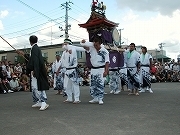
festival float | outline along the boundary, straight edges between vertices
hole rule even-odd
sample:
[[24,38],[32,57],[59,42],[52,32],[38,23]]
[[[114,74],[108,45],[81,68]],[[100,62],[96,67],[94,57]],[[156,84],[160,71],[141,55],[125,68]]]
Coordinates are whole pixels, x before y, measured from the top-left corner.
[[[86,28],[88,33],[89,33],[89,40],[91,43],[96,35],[100,35],[102,40],[102,42],[105,47],[109,52],[110,60],[110,68],[118,68],[123,67],[124,63],[124,59],[122,51],[123,50],[119,48],[119,44],[120,38],[119,33],[117,29],[119,23],[116,23],[107,19],[105,14],[106,8],[106,7],[103,2],[98,2],[98,0],[93,0],[91,6],[91,13],[90,17],[86,23],[82,24],[78,24],[80,27],[85,28]],[[90,56],[89,53],[86,53],[86,63],[89,68],[91,68]]]

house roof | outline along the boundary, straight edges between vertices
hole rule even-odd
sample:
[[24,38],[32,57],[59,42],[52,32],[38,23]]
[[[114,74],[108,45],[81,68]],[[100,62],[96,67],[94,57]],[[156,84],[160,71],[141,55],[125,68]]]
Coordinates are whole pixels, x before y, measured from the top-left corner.
[[93,27],[97,25],[103,25],[109,27],[116,27],[120,24],[111,21],[106,18],[105,15],[102,15],[96,12],[92,12],[90,17],[86,23],[82,24],[78,24],[79,26],[85,28],[89,28]]

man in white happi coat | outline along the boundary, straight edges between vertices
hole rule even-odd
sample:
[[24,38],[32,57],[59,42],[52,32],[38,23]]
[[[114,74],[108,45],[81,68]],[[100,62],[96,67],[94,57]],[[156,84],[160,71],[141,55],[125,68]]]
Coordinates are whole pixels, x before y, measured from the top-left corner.
[[145,92],[145,88],[144,90],[145,87],[147,91],[148,90],[150,93],[154,93],[153,92],[151,88],[151,75],[150,71],[152,66],[152,57],[148,52],[147,54],[147,49],[146,47],[142,47],[142,54],[140,56],[140,83],[141,91],[139,92]]
[[[64,102],[66,103],[71,102],[75,103],[74,104],[80,103],[81,102],[79,98],[80,97],[79,82],[80,80],[76,69],[77,69],[78,62],[77,59],[77,51],[85,51],[84,48],[80,47],[79,48],[74,46],[72,46],[72,41],[69,39],[65,39],[64,42],[63,49],[64,47],[65,51],[64,50],[61,58],[62,62],[62,66],[66,68],[66,70],[64,80],[64,88],[66,92],[67,96],[67,98]],[[74,95],[74,102],[73,101],[73,99],[72,95]]]
[[56,60],[53,62],[52,67],[52,73],[54,77],[54,85],[53,83],[54,90],[55,90],[59,91],[55,94],[62,94],[63,86],[63,81],[64,81],[63,77],[64,79],[62,69],[63,69],[61,59],[59,58],[61,58],[60,54],[56,54]]
[[138,89],[140,88],[139,79],[139,74],[138,74],[140,66],[139,65],[140,59],[140,55],[135,49],[135,44],[133,43],[131,43],[129,47],[129,49],[127,53],[127,70],[128,84],[128,88],[130,91],[129,95],[132,94],[134,94],[138,96],[139,94]]
[[99,103],[99,105],[101,105],[103,104],[104,90],[104,77],[106,77],[108,73],[109,67],[109,53],[104,47],[102,44],[102,39],[101,41],[100,37],[95,37],[93,41],[94,42],[87,42],[84,40],[82,40],[81,44],[86,50],[86,51],[90,53],[90,60],[92,65],[91,72],[90,89],[90,93],[93,98],[93,99],[88,102],[90,103]]

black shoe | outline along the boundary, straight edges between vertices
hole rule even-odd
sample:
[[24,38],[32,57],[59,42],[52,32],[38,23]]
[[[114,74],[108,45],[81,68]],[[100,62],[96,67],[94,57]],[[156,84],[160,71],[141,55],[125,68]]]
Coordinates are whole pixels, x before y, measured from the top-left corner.
[[63,92],[63,97],[67,96],[66,92]]

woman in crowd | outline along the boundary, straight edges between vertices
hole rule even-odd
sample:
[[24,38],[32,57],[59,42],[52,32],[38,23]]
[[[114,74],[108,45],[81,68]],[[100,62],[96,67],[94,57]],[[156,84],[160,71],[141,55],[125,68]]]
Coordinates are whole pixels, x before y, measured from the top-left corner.
[[23,74],[22,75],[19,80],[19,83],[22,88],[20,89],[23,91],[29,91],[29,82],[28,84],[29,80],[27,76],[28,75]]

